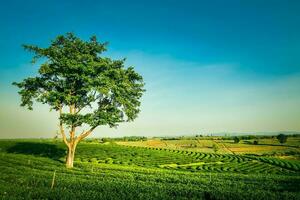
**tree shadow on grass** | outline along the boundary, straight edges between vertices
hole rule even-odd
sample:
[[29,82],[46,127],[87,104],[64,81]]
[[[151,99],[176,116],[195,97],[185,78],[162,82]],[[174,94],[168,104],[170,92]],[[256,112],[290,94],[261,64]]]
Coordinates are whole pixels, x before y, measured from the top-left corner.
[[6,151],[9,153],[16,153],[20,154],[33,155],[50,158],[54,160],[59,161],[61,162],[60,157],[61,159],[64,155],[65,157],[65,150],[55,145],[51,144],[34,142],[18,142],[13,146],[9,147]]

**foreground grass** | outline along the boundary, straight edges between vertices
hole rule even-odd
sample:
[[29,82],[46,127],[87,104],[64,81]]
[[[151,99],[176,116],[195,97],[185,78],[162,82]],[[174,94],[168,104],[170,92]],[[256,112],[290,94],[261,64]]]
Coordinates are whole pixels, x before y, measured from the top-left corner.
[[[70,170],[65,169],[63,161],[65,152],[61,143],[54,144],[48,141],[30,141],[0,141],[0,199],[300,199],[300,180],[298,162],[290,163],[280,160],[259,159],[243,157],[228,157],[215,154],[205,154],[205,157],[191,152],[171,151],[156,149],[137,148],[106,144],[82,144],[78,146],[77,159],[74,169]],[[232,164],[231,168],[240,170],[228,170],[224,167],[219,166],[218,162]],[[56,175],[53,190],[51,187],[54,170]],[[203,163],[200,168],[197,163]]]

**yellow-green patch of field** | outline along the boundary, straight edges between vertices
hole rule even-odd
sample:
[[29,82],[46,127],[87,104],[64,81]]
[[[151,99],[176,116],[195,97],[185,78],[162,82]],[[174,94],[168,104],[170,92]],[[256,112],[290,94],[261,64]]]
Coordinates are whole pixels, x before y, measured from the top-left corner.
[[214,152],[213,148],[212,148],[214,144],[218,146],[218,153],[229,153],[222,145],[213,140],[170,140],[150,139],[152,140],[142,141],[132,141],[134,142],[128,141],[123,141],[115,142],[120,145],[131,146],[147,147],[154,148],[163,148],[170,149],[183,150],[199,152],[205,152],[212,153]]
[[269,146],[265,145],[261,146],[257,145],[242,145],[238,146],[230,145],[232,146],[228,147],[229,150],[234,153],[262,153],[283,151],[287,149],[287,147],[281,146]]
[[299,146],[300,142],[299,138],[289,138],[287,142],[284,144],[280,144],[277,139],[271,138],[267,139],[260,139],[255,141],[258,141],[258,145],[254,145],[254,140],[243,140],[238,143],[234,143],[234,141],[232,140],[224,140],[220,141],[225,147],[233,153],[238,154],[259,154],[287,152],[289,151],[298,152],[300,153],[300,149]]
[[[289,137],[286,142],[285,144],[284,142],[283,146],[296,147],[300,147],[300,137]],[[275,138],[270,138],[266,139],[259,139],[259,144],[263,144],[276,145],[281,145],[283,144],[280,144],[278,140]],[[248,142],[253,143],[254,140],[245,140],[245,142]]]

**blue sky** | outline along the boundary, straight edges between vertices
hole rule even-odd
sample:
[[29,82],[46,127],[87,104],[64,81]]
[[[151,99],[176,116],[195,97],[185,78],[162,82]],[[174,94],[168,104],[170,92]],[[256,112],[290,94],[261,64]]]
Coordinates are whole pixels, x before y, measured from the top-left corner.
[[120,125],[119,129],[98,128],[93,136],[154,135],[179,135],[229,131],[238,132],[300,130],[300,38],[300,1],[263,1],[190,1],[89,1],[12,1],[2,1],[0,9],[0,88],[1,100],[0,129],[1,137],[51,137],[57,129],[56,113],[49,113],[47,106],[38,105],[33,112],[18,107],[19,99],[16,88],[11,86],[11,82],[21,80],[26,77],[35,75],[37,67],[30,64],[31,55],[21,48],[21,44],[35,44],[46,47],[50,40],[61,34],[71,31],[86,40],[92,35],[96,35],[103,41],[109,41],[109,51],[105,54],[114,58],[127,57],[127,65],[133,65],[137,71],[144,76],[147,90],[142,102],[142,112],[136,122]]

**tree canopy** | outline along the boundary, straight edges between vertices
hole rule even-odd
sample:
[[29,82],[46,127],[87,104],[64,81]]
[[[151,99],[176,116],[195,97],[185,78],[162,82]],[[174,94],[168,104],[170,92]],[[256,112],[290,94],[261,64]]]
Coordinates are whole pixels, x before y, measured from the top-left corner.
[[239,143],[240,142],[240,138],[238,137],[234,137],[234,143]]
[[287,140],[287,135],[283,134],[279,134],[277,137],[278,141],[282,144],[286,142]]
[[[140,99],[144,91],[144,84],[142,76],[135,72],[133,67],[124,67],[125,59],[115,60],[102,56],[102,54],[107,48],[107,43],[98,42],[96,36],[92,36],[88,41],[81,40],[72,33],[68,33],[65,35],[61,35],[52,41],[49,47],[43,48],[33,45],[23,45],[24,49],[29,51],[34,54],[32,61],[34,64],[39,59],[41,62],[37,77],[29,77],[18,83],[12,83],[20,88],[19,94],[21,95],[21,106],[24,106],[31,110],[33,105],[34,101],[49,105],[52,110],[60,111],[60,128],[65,142],[68,146],[72,142],[78,140],[77,142],[89,135],[97,126],[102,125],[117,126],[120,122],[131,121],[135,119],[139,113]],[[91,128],[87,131],[81,133],[77,138],[75,135],[75,128],[83,125],[87,125]],[[66,138],[63,125],[70,129],[70,139]]]

